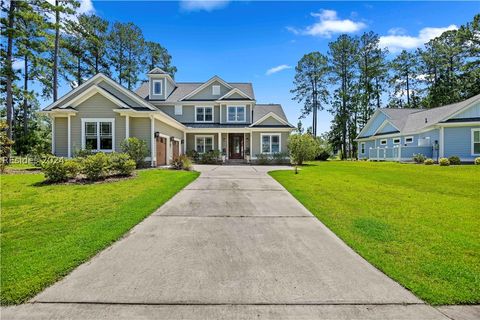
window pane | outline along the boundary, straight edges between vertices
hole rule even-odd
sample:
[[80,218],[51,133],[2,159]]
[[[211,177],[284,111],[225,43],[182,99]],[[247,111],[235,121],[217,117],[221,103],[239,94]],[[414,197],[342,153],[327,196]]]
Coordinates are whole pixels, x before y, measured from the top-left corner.
[[97,123],[95,122],[86,122],[85,125],[85,131],[87,135],[96,135],[97,127]]
[[212,121],[213,117],[212,116],[212,112],[213,114],[212,108],[205,108],[205,121]]
[[245,121],[245,108],[243,107],[237,107],[237,121],[238,121],[242,122]]
[[154,82],[154,93],[157,94],[161,94],[161,82]]
[[213,150],[213,143],[212,138],[205,138],[205,145],[204,149],[206,153],[207,152]]
[[480,131],[474,131],[474,142],[480,142]]
[[110,137],[101,137],[100,140],[100,149],[103,150],[112,150],[112,138]]
[[280,147],[279,146],[279,136],[272,136],[271,138],[272,142],[272,146],[271,149],[272,149],[271,151],[272,153],[279,152]]
[[85,148],[88,149],[93,150],[97,150],[97,138],[95,135],[94,137],[90,136],[86,136],[85,141]]
[[204,139],[202,138],[197,138],[196,142],[197,148],[196,152],[197,151],[199,153],[203,153],[204,151]]
[[204,121],[204,108],[197,108],[197,121]]
[[228,121],[235,121],[235,108],[228,108]]
[[474,143],[474,154],[480,154],[480,143]]
[[112,123],[110,122],[101,122],[100,125],[100,135],[105,136],[111,136],[112,134]]
[[270,151],[270,136],[263,136],[262,139],[262,153],[269,153]]

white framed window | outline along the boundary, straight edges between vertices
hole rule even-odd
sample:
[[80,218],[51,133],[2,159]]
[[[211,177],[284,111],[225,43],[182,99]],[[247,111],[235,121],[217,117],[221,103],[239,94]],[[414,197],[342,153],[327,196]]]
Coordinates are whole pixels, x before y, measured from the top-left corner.
[[196,106],[195,109],[195,118],[196,122],[213,122],[214,115],[213,114],[213,107],[211,106]]
[[115,141],[115,120],[108,118],[93,119],[85,118],[81,118],[82,128],[82,149],[89,149],[93,151],[100,151],[109,152],[114,151]]
[[212,88],[212,95],[220,95],[220,85],[213,85]]
[[401,140],[401,138],[393,138],[393,144],[400,144]]
[[195,150],[199,153],[204,153],[209,151],[214,150],[214,136],[212,135],[195,135]]
[[163,81],[161,80],[153,80],[153,94],[156,95],[163,95]]
[[228,106],[227,109],[227,122],[245,122],[246,116],[246,107],[244,106]]
[[414,140],[413,136],[407,136],[409,137],[405,137],[405,142],[406,144],[410,144],[413,143],[413,138]]
[[365,154],[365,142],[361,142],[360,145],[360,152],[361,154]]
[[380,139],[380,144],[383,145],[387,145],[387,139],[382,139],[381,141]]
[[480,129],[471,129],[471,154],[475,156],[480,155]]
[[182,115],[183,113],[183,106],[181,105],[175,105],[174,110],[174,114],[177,115]]
[[260,140],[261,148],[261,153],[268,154],[276,153],[281,152],[281,136],[279,133],[271,134],[263,134],[262,132],[261,137],[261,142]]

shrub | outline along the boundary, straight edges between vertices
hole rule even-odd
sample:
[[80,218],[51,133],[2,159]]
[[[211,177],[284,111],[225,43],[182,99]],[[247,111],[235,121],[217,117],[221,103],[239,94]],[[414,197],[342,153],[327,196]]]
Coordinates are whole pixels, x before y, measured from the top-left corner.
[[220,152],[217,150],[211,150],[200,155],[200,157],[199,162],[203,164],[216,164],[219,162],[220,156]]
[[52,182],[63,182],[68,180],[68,173],[66,165],[65,167],[65,162],[63,158],[52,156],[45,156],[40,162],[41,169],[44,174],[47,181]]
[[461,163],[460,158],[457,156],[452,156],[448,158],[449,161],[451,165],[460,165]]
[[109,162],[110,162],[108,157],[105,153],[99,152],[94,155],[88,156],[83,159],[82,173],[86,176],[87,180],[94,181],[104,178],[108,174],[109,168]]
[[449,166],[450,164],[450,163],[449,159],[445,158],[440,158],[439,161],[439,165],[442,166]]
[[416,163],[420,164],[424,162],[426,158],[423,154],[414,154],[413,157],[413,161]]
[[330,157],[330,153],[325,150],[322,150],[317,156],[316,158],[315,156],[315,160],[324,161],[328,160]]
[[66,168],[68,178],[76,178],[77,176],[81,171],[81,165],[79,161],[75,159],[69,159],[71,160],[67,160],[64,162],[65,170]]
[[77,149],[75,150],[74,151],[74,157],[80,158],[84,158],[88,156],[92,155],[95,153],[90,149]]
[[290,158],[293,164],[298,165],[302,165],[304,161],[313,160],[319,155],[320,151],[320,145],[318,140],[311,135],[307,133],[308,134],[295,134],[290,136],[288,140],[288,148],[290,152]]
[[195,150],[188,150],[186,154],[188,158],[193,160],[194,162],[198,162],[200,158],[200,154]]
[[0,158],[1,156],[0,163],[0,173],[4,172],[11,152],[11,148],[14,142],[10,139],[8,137],[7,132],[8,126],[5,120],[1,120],[0,123]]
[[476,157],[478,158],[475,158],[474,163],[476,165],[480,165],[480,157]]
[[288,154],[281,152],[277,152],[279,153],[274,153],[273,152],[272,159],[275,164],[284,164],[287,156],[288,156]]
[[269,164],[270,160],[271,160],[268,154],[262,153],[256,155],[257,159],[257,163],[260,165],[264,165]]
[[426,165],[433,165],[435,163],[433,159],[429,158],[425,160],[424,163]]
[[109,164],[110,170],[114,171],[117,174],[124,176],[128,176],[132,174],[136,167],[136,162],[131,159],[130,158],[128,154],[124,153],[111,153],[109,156]]
[[146,142],[142,140],[135,137],[130,138],[126,139],[121,143],[121,148],[123,152],[128,154],[131,159],[135,161],[137,169],[145,165],[145,158],[148,154],[148,148]]
[[192,163],[189,157],[185,155],[181,155],[177,157],[173,159],[172,159],[171,163],[172,169],[179,170],[187,170],[187,171],[191,170],[192,166]]

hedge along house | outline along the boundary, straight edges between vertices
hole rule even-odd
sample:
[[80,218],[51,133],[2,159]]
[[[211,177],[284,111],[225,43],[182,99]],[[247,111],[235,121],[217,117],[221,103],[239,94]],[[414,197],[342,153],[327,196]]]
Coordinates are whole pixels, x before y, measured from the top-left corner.
[[408,109],[380,108],[375,112],[357,137],[359,159],[364,159],[394,161],[412,161],[414,154],[422,154],[428,158],[438,159],[444,157],[458,156],[462,162],[472,162],[476,157],[480,157],[480,94],[464,101],[431,109]]
[[288,137],[294,128],[288,121],[281,106],[277,104],[256,104],[252,83],[229,83],[216,76],[205,82],[176,82],[163,70],[156,68],[148,72],[148,80],[134,93],[101,73],[96,75],[43,110],[52,120],[52,153],[58,156],[71,157],[79,150],[88,148],[94,151],[113,152],[121,152],[121,142],[130,137],[135,137],[146,141],[150,154],[146,159],[153,166],[167,165],[172,158],[191,150],[203,153],[212,150],[219,150],[227,160],[235,159],[239,161],[255,160],[258,154],[273,154],[287,151],[287,143]]

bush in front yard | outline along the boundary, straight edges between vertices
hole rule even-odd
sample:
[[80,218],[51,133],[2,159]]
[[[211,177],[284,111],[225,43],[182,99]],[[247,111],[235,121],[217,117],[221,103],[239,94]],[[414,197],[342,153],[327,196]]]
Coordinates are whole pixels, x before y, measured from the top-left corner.
[[131,175],[134,171],[136,167],[136,163],[130,158],[128,154],[124,153],[111,153],[109,156],[110,171],[111,170],[115,173],[123,176],[127,176]]
[[191,170],[192,166],[192,163],[189,157],[185,155],[181,155],[177,157],[173,159],[172,159],[171,163],[172,169],[179,170],[187,170],[187,171]]
[[108,173],[109,169],[109,157],[104,153],[100,152],[94,155],[88,156],[83,160],[82,165],[82,174],[84,174],[88,180],[92,181],[96,181],[101,179],[105,177]]
[[480,157],[476,157],[478,158],[475,158],[474,163],[476,165],[480,165]]
[[200,157],[199,162],[203,164],[217,164],[220,160],[220,152],[217,150],[211,150],[200,155]]
[[121,148],[123,152],[128,154],[131,159],[135,161],[137,169],[145,165],[145,159],[148,154],[148,149],[147,145],[145,141],[132,136],[131,138],[126,139],[121,143]]
[[279,152],[277,153],[273,153],[272,158],[274,164],[285,164],[286,160],[286,159],[288,155],[287,153]]
[[459,157],[457,156],[452,156],[448,158],[449,161],[451,165],[460,165],[461,163],[461,161]]
[[311,135],[307,133],[308,134],[297,134],[291,135],[288,139],[288,148],[290,152],[290,159],[294,165],[302,165],[304,161],[314,160],[318,156],[321,151],[320,145],[318,140]]
[[449,166],[450,164],[450,162],[448,158],[440,158],[439,161],[439,165],[442,166]]
[[74,159],[69,159],[64,162],[64,165],[66,169],[68,178],[75,179],[77,176],[81,171],[81,164],[78,160]]
[[413,157],[413,161],[416,163],[420,164],[424,163],[424,162],[426,158],[423,154],[414,154]]
[[44,174],[47,181],[50,182],[63,182],[68,180],[68,173],[66,165],[65,167],[65,162],[63,158],[52,156],[47,156],[40,161],[41,170]]
[[256,155],[258,165],[265,165],[269,164],[271,160],[268,154],[262,153]]
[[429,158],[427,158],[424,162],[425,165],[433,165],[435,163],[433,159]]

